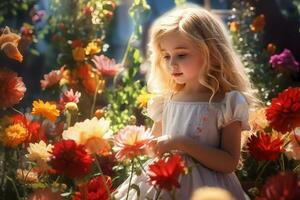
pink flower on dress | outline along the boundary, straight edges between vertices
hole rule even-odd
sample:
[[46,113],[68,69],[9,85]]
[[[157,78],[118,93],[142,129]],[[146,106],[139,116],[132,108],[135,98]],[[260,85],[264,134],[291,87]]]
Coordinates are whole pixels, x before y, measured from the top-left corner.
[[150,143],[153,138],[149,129],[147,130],[146,131],[144,126],[126,126],[124,129],[120,130],[118,134],[115,136],[114,140],[115,150],[117,151],[116,156],[117,159],[123,160],[127,158],[131,159],[137,156],[142,155],[144,150],[149,143]]
[[123,68],[122,69],[121,64],[116,64],[114,59],[110,59],[107,57],[103,55],[99,55],[101,56],[94,56],[92,60],[97,68],[101,73],[104,76],[114,76],[118,74]]
[[59,103],[59,108],[60,110],[64,110],[65,106],[68,102],[73,102],[77,104],[79,101],[80,96],[81,98],[81,93],[77,91],[74,93],[72,89],[68,90],[70,91],[66,91],[63,93],[63,97],[60,98]]
[[18,77],[16,73],[11,71],[5,70],[0,70],[0,107],[10,107],[14,105],[19,103],[20,99],[21,101],[24,96],[25,91],[26,93],[26,88],[22,80],[22,77]]
[[49,73],[44,75],[44,80],[42,80],[40,81],[42,89],[45,89],[52,86],[56,84],[61,80],[62,76],[62,71],[60,70],[53,70]]

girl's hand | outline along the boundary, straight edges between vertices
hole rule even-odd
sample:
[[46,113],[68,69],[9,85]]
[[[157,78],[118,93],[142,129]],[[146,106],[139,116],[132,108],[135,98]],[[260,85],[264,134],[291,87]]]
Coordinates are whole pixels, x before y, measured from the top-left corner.
[[156,155],[161,157],[164,153],[169,152],[172,150],[181,150],[177,148],[180,146],[178,145],[180,144],[187,138],[183,136],[179,136],[177,137],[171,138],[169,137],[158,140],[155,149],[154,147],[154,152],[156,152]]

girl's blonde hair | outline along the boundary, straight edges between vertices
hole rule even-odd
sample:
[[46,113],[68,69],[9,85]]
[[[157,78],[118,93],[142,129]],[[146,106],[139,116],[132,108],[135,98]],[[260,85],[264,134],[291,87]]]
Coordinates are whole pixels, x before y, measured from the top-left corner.
[[149,45],[151,65],[151,69],[147,85],[150,92],[164,94],[180,90],[183,86],[175,83],[167,69],[165,64],[160,46],[160,41],[162,37],[169,33],[178,31],[185,34],[193,42],[198,45],[200,52],[204,59],[204,67],[203,67],[205,78],[198,81],[213,92],[210,101],[217,92],[225,93],[234,90],[240,91],[246,98],[249,103],[256,102],[256,97],[255,97],[248,77],[246,74],[245,69],[238,56],[233,49],[228,33],[221,19],[203,8],[194,5],[192,6],[185,6],[176,8],[168,12],[156,20],[152,26],[150,32],[150,40]]

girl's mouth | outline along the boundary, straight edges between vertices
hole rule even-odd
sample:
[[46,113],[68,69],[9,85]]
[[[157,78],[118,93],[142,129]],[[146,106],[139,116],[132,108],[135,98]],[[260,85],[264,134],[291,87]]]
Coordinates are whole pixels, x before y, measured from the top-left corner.
[[172,77],[173,76],[177,77],[182,75],[184,73],[172,73]]

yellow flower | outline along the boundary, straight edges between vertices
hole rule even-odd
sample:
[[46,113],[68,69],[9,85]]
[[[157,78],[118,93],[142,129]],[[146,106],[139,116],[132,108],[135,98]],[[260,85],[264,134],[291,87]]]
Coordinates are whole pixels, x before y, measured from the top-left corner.
[[145,93],[140,94],[137,98],[137,101],[139,105],[140,108],[144,108],[147,107],[147,104],[150,99],[156,96],[155,94]]
[[62,136],[65,140],[69,139],[74,140],[77,144],[81,144],[86,146],[87,150],[91,153],[105,154],[110,148],[109,144],[107,140],[111,138],[112,137],[112,133],[110,129],[109,128],[109,122],[103,118],[99,119],[99,120],[95,117],[90,120],[91,119],[87,119],[83,122],[78,122],[77,124],[76,122],[74,126],[69,128],[63,132]]
[[11,125],[5,129],[3,134],[0,139],[5,146],[10,147],[15,147],[24,142],[25,142],[28,137],[28,132],[27,130],[22,124],[19,123]]
[[84,61],[85,56],[85,52],[84,48],[80,47],[76,47],[76,48],[72,50],[73,59],[76,61]]
[[85,49],[86,56],[87,55],[92,55],[100,52],[101,50],[96,42],[93,41],[89,43]]
[[43,171],[47,170],[49,168],[47,164],[47,161],[49,161],[51,156],[53,145],[49,144],[48,146],[44,141],[40,141],[39,143],[30,143],[28,149],[27,147],[28,154],[26,154],[26,156],[28,159],[29,160],[37,163],[37,164],[42,170]]
[[59,115],[60,113],[55,104],[52,104],[48,102],[43,103],[45,102],[41,101],[43,100],[33,101],[33,107],[32,114],[35,115],[40,115],[44,117],[53,122],[54,122]]

